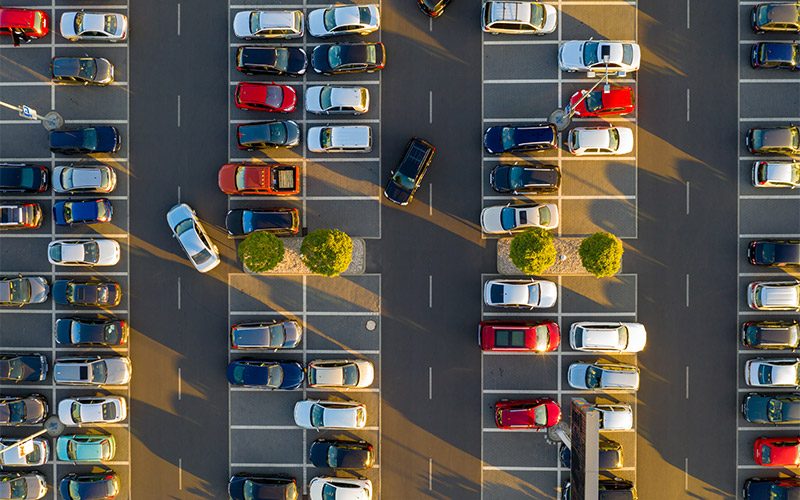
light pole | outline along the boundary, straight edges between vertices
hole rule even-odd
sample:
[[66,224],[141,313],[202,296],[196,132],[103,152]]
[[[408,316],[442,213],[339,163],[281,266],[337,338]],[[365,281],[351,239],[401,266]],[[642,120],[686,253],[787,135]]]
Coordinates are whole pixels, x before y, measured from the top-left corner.
[[50,130],[54,130],[60,128],[64,123],[63,117],[55,111],[51,111],[42,117],[33,109],[24,105],[20,106],[16,106],[0,101],[0,106],[17,111],[21,117],[32,120],[40,120],[45,129]]
[[558,130],[562,131],[568,127],[576,107],[588,97],[601,83],[606,82],[603,91],[605,93],[610,93],[610,86],[608,82],[608,62],[609,56],[605,54],[603,58],[606,70],[602,78],[595,83],[589,91],[584,92],[580,99],[576,102],[574,106],[567,105],[567,109],[557,109],[550,114],[549,123],[555,125]]

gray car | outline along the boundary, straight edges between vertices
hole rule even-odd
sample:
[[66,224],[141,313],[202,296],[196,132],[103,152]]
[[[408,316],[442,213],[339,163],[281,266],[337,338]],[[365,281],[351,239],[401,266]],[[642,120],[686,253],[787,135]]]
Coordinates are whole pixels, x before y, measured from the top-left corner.
[[49,286],[44,277],[24,277],[20,276],[15,278],[0,278],[0,305],[11,306],[22,306],[26,304],[44,303],[47,299],[49,294]]
[[311,86],[306,89],[305,97],[305,107],[308,112],[319,114],[362,114],[368,112],[369,106],[369,92],[367,88],[363,87],[340,86],[324,85],[326,86]]
[[86,385],[124,385],[130,381],[131,373],[131,366],[130,359],[126,357],[64,357],[56,359],[54,366],[54,381],[59,384]]
[[28,425],[41,423],[47,417],[48,411],[48,403],[44,396],[37,394],[31,394],[31,395],[19,397],[13,396],[6,396],[0,397],[0,425]]
[[639,384],[639,369],[633,365],[619,364],[574,362],[568,367],[567,379],[570,386],[576,389],[605,391],[624,390],[638,390]]
[[116,175],[113,169],[109,166],[103,165],[76,167],[72,165],[56,166],[52,173],[52,186],[54,191],[60,193],[109,193],[115,189],[117,181]]
[[220,262],[219,252],[217,246],[213,244],[210,238],[200,223],[194,211],[186,204],[181,203],[174,206],[170,209],[166,216],[169,227],[194,266],[199,271],[205,273],[215,268]]
[[231,346],[235,349],[287,349],[297,347],[302,338],[302,328],[298,322],[293,320],[286,320],[267,323],[254,322],[240,323],[231,326]]
[[33,472],[7,473],[0,473],[0,500],[15,500],[19,499],[28,500],[37,500],[43,498],[47,493],[47,482],[44,476],[35,471]]

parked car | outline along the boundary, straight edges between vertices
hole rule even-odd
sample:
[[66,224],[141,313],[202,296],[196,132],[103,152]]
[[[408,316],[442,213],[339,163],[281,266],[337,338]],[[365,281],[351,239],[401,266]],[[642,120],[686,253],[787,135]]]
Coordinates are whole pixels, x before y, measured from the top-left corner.
[[273,164],[227,163],[221,168],[218,175],[218,183],[220,190],[226,194],[237,195],[291,195],[298,194],[300,189],[299,168],[293,165]]
[[67,398],[60,401],[58,405],[58,418],[65,425],[72,426],[88,424],[95,424],[116,423],[124,420],[127,415],[127,408],[125,399],[120,396],[108,396],[104,397],[83,397]]
[[126,39],[128,32],[128,21],[125,15],[117,13],[109,13],[87,12],[83,10],[77,12],[73,11],[63,12],[60,21],[60,31],[62,36],[70,41],[91,41],[118,42]]
[[561,181],[561,172],[557,166],[540,164],[534,165],[520,165],[516,163],[512,165],[497,165],[491,170],[489,179],[491,187],[497,192],[519,194],[523,193],[538,194],[558,192]]
[[90,434],[78,435],[73,434],[71,435],[62,435],[58,437],[56,447],[56,455],[58,460],[67,462],[82,463],[106,462],[114,459],[116,448],[116,443],[113,435],[99,434],[88,435]]
[[755,358],[746,360],[744,374],[745,380],[748,386],[759,387],[791,387],[800,388],[800,358]]
[[[598,468],[605,470],[611,470],[618,469],[623,467],[623,460],[622,447],[620,443],[614,441],[601,438],[598,445]],[[571,449],[562,443],[559,448],[559,456],[562,466],[568,469],[571,467]]]
[[800,438],[796,437],[788,437],[762,438],[755,439],[754,448],[754,458],[757,465],[766,466],[777,466],[795,468],[800,466]]
[[110,201],[104,197],[97,199],[59,201],[53,204],[53,210],[54,220],[57,225],[68,226],[111,222],[113,212],[113,208]]
[[68,280],[56,280],[53,285],[53,300],[58,304],[73,306],[100,307],[114,307],[119,305],[122,293],[121,288],[116,282],[109,282],[91,281],[70,279]]
[[331,499],[340,500],[372,500],[372,484],[370,480],[365,478],[344,477],[330,476],[318,476],[310,480],[309,487],[309,496],[310,500],[327,500]]
[[515,231],[522,231],[531,227],[537,227],[545,229],[554,229],[559,225],[558,205],[553,203],[540,204],[536,203],[530,204],[517,204],[513,205],[509,204],[503,205],[491,206],[482,209],[480,216],[481,230],[488,234],[496,234],[511,233]]
[[742,412],[745,420],[752,423],[767,424],[796,424],[800,423],[800,393],[779,393],[765,394],[749,393],[745,397],[742,403]]
[[167,214],[167,221],[172,232],[196,269],[201,272],[208,272],[221,263],[217,246],[213,244],[193,210],[188,205],[180,203],[172,207]]
[[22,306],[28,304],[33,304],[42,303],[47,300],[49,289],[46,279],[42,277],[10,277],[0,278],[0,305],[5,306]]
[[367,414],[365,405],[357,402],[347,402],[312,400],[301,400],[296,403],[294,409],[294,418],[296,425],[309,429],[356,429],[363,428],[366,424]]
[[80,239],[78,240],[55,240],[48,244],[48,259],[51,264],[58,265],[83,266],[109,266],[116,265],[120,259],[120,246],[115,240],[107,239]]
[[747,256],[751,264],[756,265],[776,267],[793,266],[800,266],[800,241],[792,240],[755,240],[748,245]]
[[129,336],[129,327],[127,322],[123,320],[96,318],[61,318],[56,320],[55,331],[55,339],[58,344],[77,346],[89,346],[93,345],[108,346],[118,346],[126,344]]
[[389,201],[402,206],[408,205],[412,200],[434,156],[435,147],[420,138],[412,137],[406,146],[404,155],[396,169],[390,172],[390,176],[384,191],[384,195]]
[[789,161],[757,161],[753,163],[752,176],[752,186],[762,188],[795,188],[800,186],[800,163]]
[[639,369],[635,366],[624,364],[575,362],[569,365],[567,373],[567,381],[572,388],[582,390],[596,390],[605,391],[628,390],[636,391],[639,387]]
[[483,31],[495,34],[531,34],[542,35],[554,33],[557,22],[557,10],[551,5],[538,2],[526,1],[488,1],[483,4],[481,16]]
[[338,125],[334,126],[327,126],[309,127],[307,134],[307,146],[309,151],[317,153],[322,153],[343,152],[350,153],[355,152],[364,153],[372,151],[372,135],[370,126],[354,125]]
[[538,124],[514,125],[493,126],[485,130],[483,142],[485,150],[489,153],[500,153],[516,151],[538,151],[556,148],[557,131],[554,125],[547,123]]
[[298,38],[303,36],[304,30],[303,13],[299,10],[249,10],[236,13],[233,22],[233,29],[236,37],[249,40],[276,38]]
[[558,58],[559,67],[562,71],[573,72],[587,72],[589,77],[593,77],[597,73],[603,74],[607,72],[611,76],[625,77],[628,72],[637,71],[640,66],[641,52],[638,44],[618,41],[588,41],[569,41],[564,43],[559,47]]
[[[0,425],[32,425],[42,423],[47,416],[49,410],[49,406],[46,398],[39,394],[32,394],[25,396],[0,396]],[[0,494],[3,488],[0,485]]]
[[241,149],[249,150],[258,149],[263,149],[275,147],[283,147],[290,148],[299,145],[301,132],[297,123],[290,120],[283,120],[279,121],[267,121],[244,124],[237,125],[237,146]]
[[[597,500],[638,500],[638,496],[634,484],[630,481],[615,477],[612,479],[602,479],[598,480],[598,493]],[[571,500],[571,483],[567,480],[561,490],[561,500]]]
[[39,193],[47,190],[48,180],[48,171],[46,167],[38,165],[5,163],[0,163],[0,192],[9,193]]
[[621,322],[587,322],[572,323],[570,330],[570,345],[572,349],[581,351],[615,353],[633,353],[643,351],[647,338],[645,326],[639,323]]
[[496,426],[501,429],[515,429],[526,428],[539,429],[551,427],[557,424],[561,418],[561,408],[553,398],[544,398],[516,400],[501,399],[495,403],[494,408]]
[[[581,90],[572,95],[569,102],[569,111],[573,112],[575,116],[582,117],[590,117],[616,115],[625,115],[633,111],[635,106],[635,97],[633,88],[629,86],[622,86],[612,85],[607,93],[602,89],[598,89],[590,91],[585,90]],[[584,95],[587,96],[581,101]]]
[[308,33],[315,37],[326,37],[338,35],[348,35],[352,34],[367,35],[379,29],[380,25],[379,9],[377,4],[363,4],[361,5],[342,5],[310,11],[308,15]]
[[308,362],[308,387],[317,387],[340,388],[346,390],[352,387],[361,388],[368,387],[374,382],[374,368],[371,362],[363,359],[325,360],[318,359]]
[[[4,449],[0,454],[0,466],[25,467],[40,466],[45,464],[49,458],[49,445],[47,440],[43,438],[33,438],[30,442],[32,447],[31,451],[25,455],[21,456],[20,449],[17,447]],[[0,439],[0,446],[7,447],[16,443],[18,438],[5,437]]]
[[749,152],[755,154],[776,154],[793,155],[800,154],[800,129],[794,125],[786,127],[759,127],[749,129],[746,136],[746,146]]
[[330,85],[320,86],[316,85],[307,87],[305,94],[305,107],[306,111],[317,114],[324,114],[328,115],[337,114],[351,114],[355,115],[367,113],[369,109],[369,92],[366,87],[352,86],[334,86]]
[[795,320],[784,320],[770,321],[766,320],[764,321],[752,321],[743,323],[741,331],[742,344],[746,347],[757,349],[796,349],[800,343],[800,324]]
[[25,229],[36,229],[40,227],[43,219],[42,209],[38,203],[9,203],[7,204],[0,204],[0,230]]
[[237,69],[246,74],[252,75],[258,73],[290,76],[295,77],[305,74],[308,63],[307,53],[301,48],[294,47],[239,46],[237,50],[235,60]]
[[121,142],[118,130],[112,126],[98,126],[73,129],[50,130],[50,152],[68,155],[76,154],[107,153],[116,153],[121,147]]
[[486,305],[496,307],[535,308],[549,308],[555,305],[557,297],[557,285],[551,281],[534,279],[526,280],[512,280],[496,279],[487,281],[484,287],[484,301]]
[[287,476],[258,476],[245,472],[231,476],[228,487],[228,494],[232,500],[271,500],[275,499],[286,500],[297,500],[299,497],[297,485],[295,479]]
[[0,473],[0,497],[4,500],[15,500],[19,499],[30,500],[37,500],[43,498],[47,493],[48,488],[46,478],[36,470],[32,472],[8,472]]
[[234,102],[237,108],[244,109],[286,113],[294,111],[296,107],[297,99],[296,91],[291,86],[267,83],[255,82],[240,82],[237,86],[235,90]]
[[748,304],[751,309],[762,310],[787,310],[800,311],[800,281],[759,281],[748,284]]
[[436,18],[441,16],[443,14],[445,7],[449,4],[451,0],[417,0],[417,4],[421,11],[426,15],[432,18]]
[[786,477],[782,478],[750,478],[746,480],[743,485],[743,498],[747,500],[761,500],[788,499],[796,497],[800,492],[800,478],[792,477]]
[[106,58],[80,57],[53,57],[50,64],[51,76],[51,81],[56,84],[79,85],[98,85],[102,86],[110,84],[114,81],[114,67]]
[[569,151],[577,156],[588,155],[620,155],[630,153],[633,149],[634,144],[633,133],[631,129],[627,127],[578,127],[571,130],[568,135],[568,145]]
[[99,386],[108,385],[125,385],[130,381],[132,369],[130,358],[122,356],[79,356],[75,357],[63,357],[55,359],[53,380],[58,384],[87,385]]
[[17,8],[6,8],[0,8],[0,35],[12,36],[14,46],[18,46],[20,41],[29,42],[35,39],[45,37],[49,31],[49,19],[45,11]]
[[298,210],[294,208],[276,208],[272,209],[234,209],[229,211],[225,220],[225,226],[228,234],[234,237],[242,237],[254,231],[266,231],[281,236],[295,234],[299,231],[300,218]]
[[312,464],[317,467],[347,470],[370,469],[374,465],[375,456],[372,445],[363,440],[358,441],[317,439],[311,445],[309,451],[309,459]]
[[754,69],[764,68],[787,69],[794,71],[800,68],[800,45],[793,43],[760,42],[752,45],[750,63]]
[[478,336],[478,344],[483,351],[515,351],[544,352],[556,350],[560,343],[560,330],[558,324],[554,321],[543,321],[530,323],[506,321],[484,321],[479,323]]
[[301,387],[305,376],[305,370],[300,363],[293,361],[270,361],[248,359],[232,360],[227,369],[227,378],[230,385],[269,389],[292,390]]
[[54,191],[60,193],[73,193],[78,194],[101,193],[110,193],[115,189],[117,182],[116,174],[111,167],[104,165],[81,166],[77,167],[73,165],[55,167],[52,174],[52,183]]
[[302,329],[299,323],[293,320],[286,320],[282,321],[275,321],[270,323],[250,322],[234,324],[231,328],[231,346],[235,349],[288,349],[297,347],[302,339]]
[[379,42],[324,44],[316,46],[312,51],[311,64],[315,72],[329,75],[343,73],[366,72],[373,72],[384,68],[386,58],[384,45]]
[[750,18],[750,23],[753,30],[760,34],[766,32],[800,32],[800,3],[792,2],[794,3],[767,3],[757,4],[752,8]]
[[120,481],[116,473],[110,469],[102,472],[85,474],[71,473],[62,478],[59,484],[59,490],[63,499],[68,500],[82,500],[86,499],[97,500],[102,500],[114,498],[120,492]]
[[4,353],[0,355],[0,380],[5,381],[17,382],[24,381],[41,381],[45,379],[48,371],[48,362],[44,355],[37,353],[26,354]]
[[633,415],[631,406],[627,404],[597,404],[593,406],[600,412],[600,430],[604,431],[625,430],[630,430],[633,426]]

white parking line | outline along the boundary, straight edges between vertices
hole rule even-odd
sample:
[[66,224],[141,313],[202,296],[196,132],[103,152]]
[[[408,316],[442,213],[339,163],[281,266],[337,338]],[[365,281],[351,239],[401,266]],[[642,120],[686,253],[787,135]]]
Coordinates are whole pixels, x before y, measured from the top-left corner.
[[[738,119],[741,122],[792,122],[800,120],[800,118],[796,117],[746,117]],[[800,83],[800,81],[797,82]]]
[[[359,312],[326,311],[308,311],[306,314],[310,316],[380,316],[380,312],[367,311]],[[230,311],[230,315],[264,315],[268,314],[273,315],[292,316],[299,317],[303,315],[303,311],[268,311]]]
[[[573,200],[636,200],[636,195],[537,195],[535,199],[550,199]],[[520,196],[508,195],[491,195],[482,197],[486,200],[516,200],[520,198]]]
[[558,467],[547,467],[519,466],[506,466],[484,465],[483,468],[485,470],[508,471],[557,471],[561,469]]
[[773,79],[740,79],[740,83],[747,84],[774,83],[798,83],[798,79],[775,78]]

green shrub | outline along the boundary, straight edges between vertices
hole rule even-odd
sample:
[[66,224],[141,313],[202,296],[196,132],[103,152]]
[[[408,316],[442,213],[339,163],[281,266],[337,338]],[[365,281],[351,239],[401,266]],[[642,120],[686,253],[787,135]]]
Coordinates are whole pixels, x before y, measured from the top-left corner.
[[313,232],[304,237],[300,251],[303,262],[315,273],[326,276],[337,276],[348,268],[352,260],[353,243],[351,238],[343,232],[336,229],[321,229]]
[[582,240],[579,250],[579,254],[584,268],[597,277],[605,277],[614,275],[620,270],[623,251],[623,246],[621,241],[613,234],[602,232],[598,232]]
[[553,234],[546,230],[541,228],[529,228],[514,237],[510,245],[509,252],[509,256],[514,265],[519,269],[526,274],[539,274],[554,264],[556,259],[556,251],[553,242]]
[[239,258],[249,270],[256,273],[269,271],[275,268],[282,260],[284,256],[284,245],[282,241],[273,234],[263,231],[256,231],[249,234],[241,243],[238,248],[238,254]]

